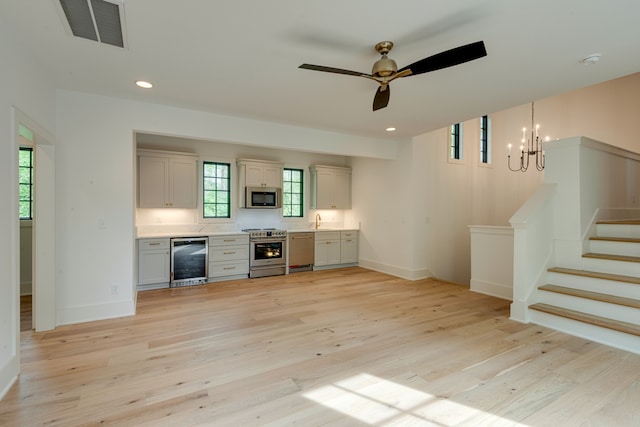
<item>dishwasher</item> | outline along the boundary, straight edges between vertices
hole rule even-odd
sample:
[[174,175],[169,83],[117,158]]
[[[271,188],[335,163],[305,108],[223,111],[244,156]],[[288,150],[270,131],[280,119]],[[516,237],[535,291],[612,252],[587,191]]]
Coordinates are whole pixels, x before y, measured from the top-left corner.
[[315,232],[301,232],[299,233],[289,233],[289,272],[292,273],[313,270],[314,258]]

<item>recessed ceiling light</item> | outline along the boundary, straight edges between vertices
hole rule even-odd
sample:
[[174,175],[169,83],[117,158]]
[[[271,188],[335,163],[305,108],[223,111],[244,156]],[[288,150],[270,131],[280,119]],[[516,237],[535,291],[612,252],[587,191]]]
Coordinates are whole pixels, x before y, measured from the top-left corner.
[[584,64],[592,64],[596,63],[601,59],[601,55],[599,54],[591,54],[581,59],[580,62]]
[[392,132],[396,130],[396,128],[394,127],[387,127],[385,130],[388,132]]
[[153,87],[153,84],[149,82],[140,80],[135,82],[138,87],[149,89]]

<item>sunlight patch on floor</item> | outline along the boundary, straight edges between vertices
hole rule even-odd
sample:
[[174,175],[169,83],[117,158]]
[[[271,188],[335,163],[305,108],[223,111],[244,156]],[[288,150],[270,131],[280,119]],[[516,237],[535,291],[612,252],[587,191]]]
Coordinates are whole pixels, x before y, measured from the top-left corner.
[[445,399],[366,373],[362,373],[341,381],[311,390],[302,395],[308,399],[360,421],[370,425],[382,426],[401,425],[446,426],[459,425],[466,422],[470,425],[515,426],[525,426],[515,422]]

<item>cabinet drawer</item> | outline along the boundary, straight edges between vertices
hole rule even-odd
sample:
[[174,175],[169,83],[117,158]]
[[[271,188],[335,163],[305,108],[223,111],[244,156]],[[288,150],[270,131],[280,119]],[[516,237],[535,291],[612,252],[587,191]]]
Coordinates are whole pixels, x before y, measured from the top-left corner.
[[242,234],[240,235],[214,236],[209,236],[209,245],[212,246],[237,245],[243,244],[248,245],[249,241],[249,234]]
[[344,239],[353,239],[358,237],[358,232],[356,231],[342,231],[341,234],[341,238]]
[[340,240],[340,231],[328,231],[326,232],[316,232],[315,237],[315,241],[322,240]]
[[243,261],[219,262],[209,262],[209,271],[208,273],[209,277],[220,277],[238,275],[248,275],[249,271],[249,263],[248,259]]
[[248,261],[249,255],[249,245],[232,245],[224,246],[214,246],[210,248],[209,253],[209,257],[210,261],[220,261],[239,260],[243,259]]
[[170,245],[170,240],[167,238],[157,238],[153,239],[139,239],[139,250],[167,249],[169,249]]

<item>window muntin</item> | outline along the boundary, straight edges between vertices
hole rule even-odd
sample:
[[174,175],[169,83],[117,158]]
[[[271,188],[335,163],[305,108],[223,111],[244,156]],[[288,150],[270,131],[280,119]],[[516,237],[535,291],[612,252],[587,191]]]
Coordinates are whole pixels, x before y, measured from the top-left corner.
[[450,126],[450,159],[457,160],[462,160],[462,148],[461,127],[461,123],[457,123]]
[[19,215],[21,220],[33,220],[33,152],[32,148],[24,147],[20,147],[19,152]]
[[231,214],[231,193],[230,164],[226,163],[212,162],[205,161],[203,164],[203,218],[230,218]]
[[490,121],[488,116],[485,115],[480,118],[480,162],[486,164],[491,163],[490,154]]
[[283,173],[283,189],[282,193],[283,197],[282,207],[283,217],[303,217],[303,170],[297,169],[284,168]]

